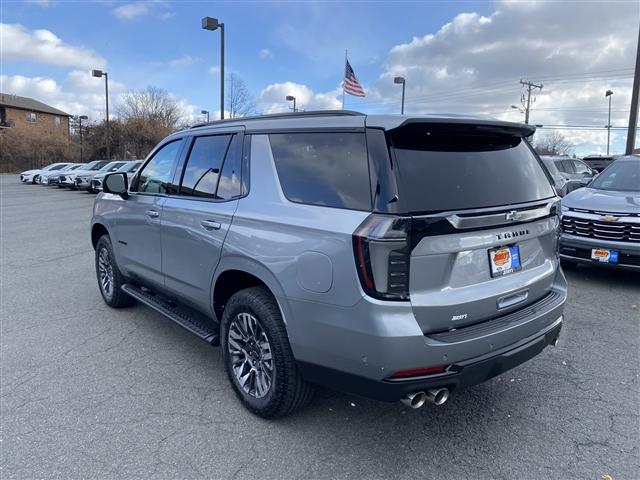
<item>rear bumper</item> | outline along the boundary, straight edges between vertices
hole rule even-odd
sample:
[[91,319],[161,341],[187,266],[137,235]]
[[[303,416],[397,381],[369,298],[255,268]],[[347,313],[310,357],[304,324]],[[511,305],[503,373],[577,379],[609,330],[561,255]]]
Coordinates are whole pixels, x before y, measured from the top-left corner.
[[445,387],[452,391],[461,388],[479,384],[505,372],[527,361],[541,353],[547,345],[552,345],[558,340],[562,326],[563,318],[562,316],[541,332],[495,352],[452,364],[446,373],[428,376],[388,380],[375,380],[304,362],[299,363],[303,376],[310,381],[344,392],[382,401],[392,402],[399,400],[410,393],[440,387]]
[[[628,242],[610,241],[565,234],[563,233],[560,238],[560,258],[569,261],[577,263],[585,264],[630,270],[640,270],[640,244],[632,242]],[[618,263],[604,263],[591,259],[591,251],[595,248],[604,248],[618,251]]]
[[[557,337],[560,330],[567,293],[565,280],[561,270],[557,268],[553,288],[545,296],[533,303],[493,319],[450,331],[424,334],[417,322],[409,302],[385,302],[365,297],[354,306],[338,308],[315,302],[288,301],[291,310],[285,311],[290,341],[294,355],[305,377],[311,381],[333,389],[386,401],[398,400],[409,392],[441,386],[454,389],[482,382],[511,368],[538,354]],[[396,371],[433,367],[446,364],[446,372],[426,377],[389,380]]]

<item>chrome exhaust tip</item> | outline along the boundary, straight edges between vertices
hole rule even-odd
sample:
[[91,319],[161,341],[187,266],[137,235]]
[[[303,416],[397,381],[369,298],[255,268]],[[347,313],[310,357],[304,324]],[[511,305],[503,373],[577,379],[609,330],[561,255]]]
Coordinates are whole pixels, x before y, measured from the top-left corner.
[[401,400],[402,403],[414,409],[417,409],[423,406],[427,399],[427,394],[421,390],[417,392],[413,392],[408,394],[403,398]]
[[437,388],[428,390],[426,396],[426,400],[433,404],[437,405],[441,405],[445,403],[449,397],[449,390],[446,388]]

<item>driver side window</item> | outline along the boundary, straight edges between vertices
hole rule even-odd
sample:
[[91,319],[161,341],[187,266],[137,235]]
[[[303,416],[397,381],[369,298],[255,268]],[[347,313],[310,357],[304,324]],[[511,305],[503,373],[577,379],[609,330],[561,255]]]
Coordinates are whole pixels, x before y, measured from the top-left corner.
[[182,139],[168,143],[155,153],[151,160],[144,166],[139,175],[136,187],[136,191],[142,193],[157,193],[164,194],[169,193],[172,179],[173,168],[182,144]]

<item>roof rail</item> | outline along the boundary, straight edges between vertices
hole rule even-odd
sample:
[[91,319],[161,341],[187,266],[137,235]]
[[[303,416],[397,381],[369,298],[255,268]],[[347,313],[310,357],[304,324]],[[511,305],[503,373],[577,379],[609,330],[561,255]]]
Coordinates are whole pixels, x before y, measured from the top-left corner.
[[364,114],[360,112],[348,110],[320,110],[316,111],[292,112],[259,115],[244,117],[232,118],[207,122],[202,122],[192,125],[187,128],[195,128],[232,122],[242,122],[258,120],[281,119],[286,118],[330,116],[363,116]]

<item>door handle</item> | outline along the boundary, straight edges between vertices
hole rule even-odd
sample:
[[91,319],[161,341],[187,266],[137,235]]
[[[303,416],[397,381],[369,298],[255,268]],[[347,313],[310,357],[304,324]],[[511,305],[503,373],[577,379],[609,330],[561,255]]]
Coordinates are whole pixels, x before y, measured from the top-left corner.
[[206,230],[210,231],[214,230],[218,230],[221,228],[221,224],[218,222],[206,220],[204,220],[200,222],[202,227]]
[[146,215],[152,218],[156,218],[160,215],[158,211],[152,210],[148,210],[144,213],[146,213]]

